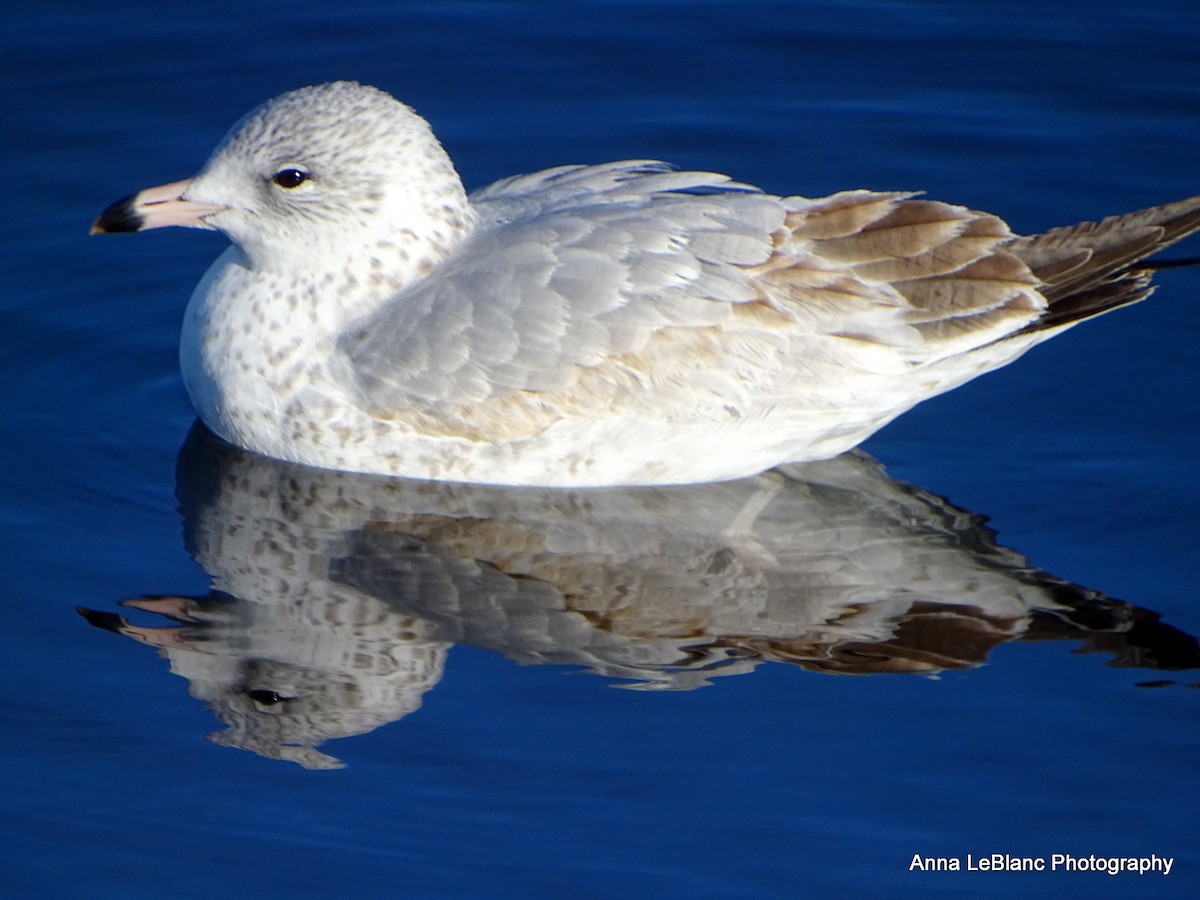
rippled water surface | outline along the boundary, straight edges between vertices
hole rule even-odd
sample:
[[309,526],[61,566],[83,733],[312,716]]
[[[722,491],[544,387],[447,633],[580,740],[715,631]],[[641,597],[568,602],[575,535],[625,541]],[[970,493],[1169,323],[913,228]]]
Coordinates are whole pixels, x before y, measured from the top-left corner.
[[[551,164],[649,157],[728,173],[776,192],[820,195],[844,188],[910,189],[999,214],[1026,233],[1200,192],[1200,9],[1190,0],[1102,2],[511,2],[349,3],[57,4],[10,13],[2,32],[0,119],[8,175],[0,391],[7,431],[0,468],[0,537],[8,582],[3,636],[0,891],[11,897],[481,897],[1118,896],[1193,897],[1200,889],[1198,789],[1200,583],[1200,389],[1194,354],[1200,271],[1169,269],[1151,301],[1084,325],[1000,372],[917,408],[847,457],[731,484],[643,491],[501,491],[313,472],[240,453],[197,430],[177,373],[177,331],[188,292],[225,240],[199,231],[89,239],[87,223],[117,196],[192,174],[234,119],[263,99],[304,83],[351,77],[385,87],[429,117],[470,187]],[[992,855],[1173,858],[1171,874],[911,872],[913,855],[968,861]]]

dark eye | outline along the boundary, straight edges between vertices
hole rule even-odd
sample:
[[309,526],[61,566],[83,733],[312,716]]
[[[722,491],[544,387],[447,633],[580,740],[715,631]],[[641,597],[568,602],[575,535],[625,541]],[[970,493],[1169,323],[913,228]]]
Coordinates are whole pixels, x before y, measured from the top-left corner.
[[287,698],[272,690],[255,689],[247,692],[248,696],[258,704],[265,706],[272,706],[284,702]]
[[293,167],[290,167],[279,170],[273,177],[274,183],[284,188],[290,189],[295,188],[309,179],[308,173],[301,169]]

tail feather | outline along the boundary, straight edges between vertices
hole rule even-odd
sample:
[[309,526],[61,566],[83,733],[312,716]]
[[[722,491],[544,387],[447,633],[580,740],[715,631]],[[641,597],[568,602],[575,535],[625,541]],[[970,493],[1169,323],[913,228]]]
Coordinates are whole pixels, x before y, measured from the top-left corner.
[[1038,235],[1015,238],[1003,247],[1024,262],[1042,283],[1040,292],[1050,304],[1045,313],[1022,331],[1038,331],[1067,324],[1142,300],[1154,290],[1150,280],[1155,264],[1136,265],[1142,260],[1200,229],[1200,195],[1184,200],[1123,215],[1053,229]]

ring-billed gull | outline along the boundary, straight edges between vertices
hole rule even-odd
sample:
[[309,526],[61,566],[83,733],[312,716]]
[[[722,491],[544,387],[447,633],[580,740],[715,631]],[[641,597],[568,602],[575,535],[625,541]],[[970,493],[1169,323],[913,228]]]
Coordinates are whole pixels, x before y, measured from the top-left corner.
[[180,356],[185,385],[203,422],[230,442],[272,457],[323,467],[453,481],[574,486],[697,482],[746,476],[785,462],[826,458],[851,448],[913,405],[1013,360],[1030,347],[1084,319],[1147,297],[1152,268],[1138,261],[1200,228],[1200,197],[1029,237],[1015,236],[998,217],[905,193],[853,190],[818,199],[774,196],[714,173],[679,171],[654,160],[565,166],[503,180],[470,195],[425,120],[385,92],[352,82],[334,82],[284,93],[243,117],[192,180],[145,190],[105,209],[92,232],[136,231],[170,224],[220,230],[234,242],[198,284],[185,315]]

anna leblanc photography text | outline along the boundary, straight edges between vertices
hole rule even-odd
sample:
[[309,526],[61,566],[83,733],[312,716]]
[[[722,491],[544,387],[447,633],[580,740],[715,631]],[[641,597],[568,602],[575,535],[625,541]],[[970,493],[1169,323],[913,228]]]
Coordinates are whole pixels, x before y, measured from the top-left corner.
[[1113,876],[1124,873],[1170,875],[1175,861],[1174,857],[1161,857],[1156,855],[1136,857],[1100,856],[1093,854],[1085,856],[1057,853],[1048,856],[1023,857],[1000,853],[977,856],[969,853],[964,857],[936,857],[914,854],[908,867],[909,871],[935,872],[940,871],[1011,872],[1101,872]]

